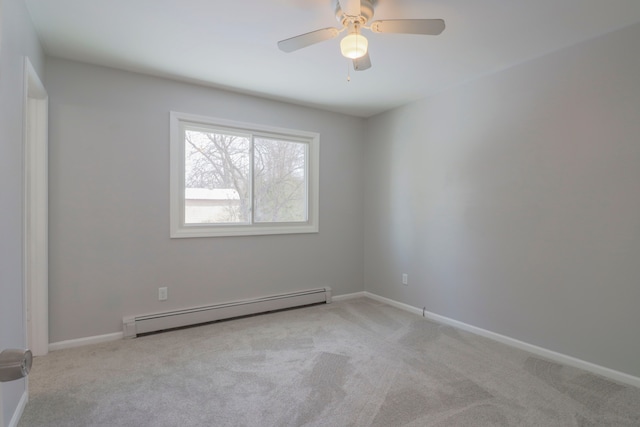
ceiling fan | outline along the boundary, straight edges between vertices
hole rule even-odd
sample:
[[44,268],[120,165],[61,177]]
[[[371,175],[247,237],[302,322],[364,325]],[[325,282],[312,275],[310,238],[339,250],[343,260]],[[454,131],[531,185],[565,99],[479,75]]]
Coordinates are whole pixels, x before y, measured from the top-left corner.
[[340,42],[341,51],[344,56],[352,60],[354,69],[358,71],[366,70],[372,66],[368,50],[368,41],[361,33],[362,29],[370,30],[375,33],[387,33],[433,35],[439,35],[446,27],[443,19],[406,19],[378,20],[368,24],[374,14],[374,7],[376,0],[337,0],[335,15],[338,21],[342,24],[342,29],[330,27],[314,31],[279,41],[278,46],[280,50],[289,53],[314,44],[335,38],[346,30],[347,34]]

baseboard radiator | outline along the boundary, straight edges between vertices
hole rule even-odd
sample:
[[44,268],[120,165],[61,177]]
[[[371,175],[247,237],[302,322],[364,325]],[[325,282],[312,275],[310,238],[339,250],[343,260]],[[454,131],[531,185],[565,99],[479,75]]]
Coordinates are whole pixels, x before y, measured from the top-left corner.
[[158,313],[134,316],[124,316],[123,321],[124,338],[132,338],[140,334],[193,325],[232,318],[319,303],[331,303],[331,287],[312,289],[257,298],[170,311]]

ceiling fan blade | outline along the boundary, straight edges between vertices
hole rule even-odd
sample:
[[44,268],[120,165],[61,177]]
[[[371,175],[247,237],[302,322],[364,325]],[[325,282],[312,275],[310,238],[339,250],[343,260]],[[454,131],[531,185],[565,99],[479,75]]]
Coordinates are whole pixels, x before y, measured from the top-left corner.
[[359,16],[361,13],[361,5],[360,0],[337,0],[343,13],[344,14],[350,16]]
[[381,20],[373,22],[370,27],[373,32],[380,33],[393,33],[412,34],[435,35],[439,35],[445,28],[445,22],[441,19],[399,19],[397,20]]
[[289,53],[308,46],[337,37],[340,31],[336,28],[330,27],[300,35],[287,39],[279,41],[278,44],[279,49],[285,52]]
[[363,71],[369,69],[371,66],[371,62],[370,57],[368,51],[364,56],[359,58],[353,59],[353,66],[355,71]]

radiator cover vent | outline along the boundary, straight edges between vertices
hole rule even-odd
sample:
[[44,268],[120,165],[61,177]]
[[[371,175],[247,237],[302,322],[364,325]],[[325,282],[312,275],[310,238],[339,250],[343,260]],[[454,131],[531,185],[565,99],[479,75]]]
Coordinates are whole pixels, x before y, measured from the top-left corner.
[[215,321],[254,314],[324,302],[331,303],[331,287],[313,289],[280,294],[257,298],[183,309],[149,314],[123,317],[123,329],[125,338],[133,338],[140,334]]

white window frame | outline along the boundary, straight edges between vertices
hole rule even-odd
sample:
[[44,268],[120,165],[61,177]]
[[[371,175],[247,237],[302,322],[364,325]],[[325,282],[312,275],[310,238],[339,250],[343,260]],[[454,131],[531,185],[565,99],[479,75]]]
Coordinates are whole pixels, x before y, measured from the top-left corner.
[[[170,238],[177,238],[266,235],[304,233],[317,233],[319,229],[318,223],[319,203],[319,133],[241,122],[171,111],[170,116]],[[239,132],[266,135],[276,138],[280,138],[308,144],[306,164],[307,180],[307,222],[277,223],[225,224],[185,224],[184,214],[185,210],[185,146],[184,129],[183,124],[200,126],[229,128]]]

